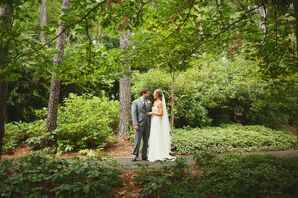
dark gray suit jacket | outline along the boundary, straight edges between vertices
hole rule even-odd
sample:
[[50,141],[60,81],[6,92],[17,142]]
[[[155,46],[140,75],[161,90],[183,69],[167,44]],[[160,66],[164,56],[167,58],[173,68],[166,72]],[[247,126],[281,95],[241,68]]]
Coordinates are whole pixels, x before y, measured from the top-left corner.
[[151,117],[150,115],[147,115],[147,112],[150,112],[152,108],[152,103],[148,100],[146,100],[147,105],[146,106],[146,110],[144,107],[143,101],[139,98],[132,102],[131,109],[132,124],[134,125],[138,125],[141,127],[150,127]]

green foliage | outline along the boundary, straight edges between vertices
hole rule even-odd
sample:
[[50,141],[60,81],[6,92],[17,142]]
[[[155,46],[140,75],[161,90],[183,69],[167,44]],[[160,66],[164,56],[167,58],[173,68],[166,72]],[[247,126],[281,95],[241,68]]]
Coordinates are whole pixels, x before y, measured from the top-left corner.
[[[195,75],[194,70],[188,70],[188,71],[180,75],[175,87],[176,87],[176,98],[179,100],[176,100],[175,115],[175,125],[179,127],[184,125],[197,126],[205,126],[210,124],[210,120],[207,116],[208,112],[202,105],[202,104],[198,98],[199,97],[191,88],[195,82],[191,75]],[[170,74],[158,69],[150,69],[147,73],[143,73],[135,72],[133,76],[133,84],[132,91],[135,98],[139,96],[139,91],[143,88],[148,88],[152,94],[154,90],[158,88],[162,89],[167,101],[168,107],[170,103],[170,91],[171,83]],[[149,99],[153,100],[152,98]]]
[[54,133],[55,138],[57,142],[57,150],[62,151],[70,151],[78,149],[95,148],[103,148],[105,147],[114,140],[114,133],[117,127],[118,120],[118,116],[119,104],[117,101],[110,101],[104,97],[100,98],[95,96],[78,96],[74,94],[70,94],[68,98],[64,100],[64,105],[60,109],[58,119],[58,126]]
[[156,196],[165,197],[293,197],[297,197],[298,193],[297,189],[298,181],[298,157],[287,157],[281,158],[263,155],[257,156],[250,156],[244,157],[235,155],[231,155],[216,157],[212,155],[205,154],[197,156],[198,166],[193,170],[187,167],[184,163],[178,159],[175,165],[171,167],[164,167],[160,170],[143,169],[135,179],[136,183],[141,186],[141,197],[152,197]]
[[298,197],[298,192],[297,188],[298,182],[298,165],[297,167],[298,157],[288,157],[280,158],[268,155],[252,156],[244,157],[233,155],[220,157],[204,162],[201,161],[201,168],[204,174],[202,183],[198,186],[196,190],[206,196],[211,195],[214,197]]
[[250,104],[249,113],[248,111],[247,116],[252,123],[259,124],[263,124],[272,128],[280,128],[287,123],[294,124],[295,122],[296,114],[295,110],[297,107],[295,92],[291,91],[294,87],[292,80],[289,80],[288,82],[277,80],[268,80],[268,84],[261,90],[258,86],[256,89],[256,93],[254,97],[258,97],[258,100],[256,100]]
[[[44,147],[51,146],[51,151],[66,152],[80,149],[95,148],[104,148],[116,140],[114,133],[118,126],[119,106],[119,102],[109,100],[105,97],[99,97],[88,95],[79,96],[74,94],[70,94],[69,97],[64,100],[64,104],[59,108],[58,117],[58,127],[53,132],[49,134],[45,132],[45,120],[39,120],[29,123],[11,123],[6,125],[6,132],[4,140],[4,151],[7,152],[13,151],[18,144],[25,143],[34,149],[39,149]],[[36,111],[36,115],[41,119],[45,118],[47,111],[46,109],[41,109]]]
[[45,125],[43,120],[39,120],[29,123],[25,123],[21,122],[11,123],[5,125],[5,129],[6,131],[4,139],[4,144],[3,151],[6,152],[11,152],[16,149],[14,148],[18,145],[22,143],[26,142],[31,146],[35,148],[36,147],[40,147],[42,142],[41,141],[45,134]]
[[30,122],[36,119],[34,116],[34,109],[39,109],[47,105],[49,95],[48,91],[50,74],[55,70],[62,82],[61,89],[61,94],[62,98],[66,97],[71,91],[80,94],[88,92],[98,95],[104,90],[112,97],[117,97],[113,87],[118,74],[117,65],[116,61],[118,52],[113,50],[107,51],[108,44],[104,44],[102,32],[100,25],[98,23],[100,17],[97,13],[102,13],[102,7],[99,7],[90,14],[87,19],[70,28],[67,32],[67,36],[64,55],[64,60],[58,68],[54,68],[52,62],[56,52],[55,47],[55,40],[41,49],[38,49],[44,44],[40,41],[39,36],[40,32],[43,31],[48,41],[52,40],[56,35],[59,20],[64,19],[67,27],[76,22],[99,3],[94,0],[86,2],[78,1],[72,1],[70,10],[64,16],[60,16],[61,10],[61,1],[49,1],[47,5],[47,26],[41,30],[39,23],[39,12],[40,1],[15,1],[14,10],[14,23],[10,48],[12,65],[5,71],[4,76],[9,79],[11,92],[8,95],[8,121],[23,121]]
[[14,160],[5,160],[0,162],[0,193],[1,197],[83,197],[112,197],[112,188],[121,184],[121,180],[119,176],[119,171],[115,169],[113,163],[108,161],[91,159],[82,160],[76,159],[69,161],[61,159],[53,159],[47,158],[37,155],[32,155]]
[[[69,11],[60,17],[61,1],[48,1],[48,25],[43,31],[49,40],[54,37],[59,19],[64,21],[67,27],[71,27],[68,31],[63,63],[57,68],[53,68],[52,59],[55,53],[53,42],[35,53],[30,53],[34,49],[38,49],[42,44],[39,40],[40,27],[37,12],[40,2],[36,1],[16,1],[10,53],[10,57],[19,57],[3,75],[12,81],[8,102],[9,106],[9,115],[18,114],[17,116],[10,116],[10,120],[33,120],[33,109],[44,107],[48,97],[47,80],[54,69],[62,82],[62,95],[63,99],[69,92],[81,93],[91,92],[97,94],[104,89],[111,98],[117,98],[117,79],[122,65],[127,64],[140,71],[156,68],[160,69],[157,73],[167,74],[167,72],[178,74],[176,85],[176,127],[186,126],[199,127],[209,125],[212,119],[214,124],[219,124],[227,121],[228,114],[240,113],[245,118],[241,121],[253,124],[261,124],[277,128],[289,122],[293,122],[295,116],[292,90],[297,90],[297,79],[295,45],[293,7],[290,3],[280,4],[265,2],[257,10],[258,2],[248,1],[226,1],[218,5],[213,1],[189,1],[181,0],[137,1],[127,0],[119,2],[111,1],[107,4],[98,2],[94,0],[84,2],[77,0],[73,0]],[[119,35],[129,29],[132,34],[130,47],[124,52],[119,49]],[[170,82],[168,74],[165,78],[158,78],[153,88],[160,87],[169,93]],[[222,115],[214,115],[213,110],[217,112],[223,109],[228,110]],[[237,60],[239,54],[254,61]],[[263,8],[268,11],[266,18],[260,13]],[[236,61],[215,61],[218,57]],[[147,85],[151,83],[150,74],[146,82],[139,84]],[[261,73],[270,78],[262,81]],[[28,95],[28,90],[32,90],[33,94]],[[136,90],[140,87],[135,82]],[[88,17],[80,21],[88,13]]]
[[[7,103],[8,105],[8,112],[9,118],[8,116],[9,121],[17,121],[21,120],[23,121],[30,122],[36,119],[34,113],[35,109],[39,109],[47,105],[48,99],[48,83],[43,79],[33,77],[33,73],[28,71],[26,72],[24,71],[21,75],[17,82],[10,83],[13,88],[10,92]],[[32,80],[28,80],[29,77]]]
[[200,128],[189,129],[191,128],[179,129],[175,129],[172,135],[172,147],[177,153],[182,154],[189,154],[205,152],[213,152],[220,153],[238,151],[249,151],[272,150],[280,150],[292,148],[296,147],[296,139],[294,136],[290,135],[283,131],[279,131],[270,129],[262,126],[253,126],[231,125],[224,125],[221,127],[210,127],[199,129]]
[[149,169],[145,166],[136,173],[138,174],[134,181],[141,187],[140,197],[144,197],[195,197],[192,188],[198,184],[198,180],[193,179],[197,177],[188,169],[188,167],[183,159],[177,157],[175,165],[171,167],[165,166],[161,169]]
[[[290,75],[288,80],[264,80],[260,74],[258,64],[254,61],[246,60],[242,55],[236,56],[232,59],[222,58],[210,55],[204,55],[191,61],[193,68],[177,73],[174,87],[175,95],[175,126],[180,127],[184,126],[199,127],[210,125],[211,121],[213,125],[219,125],[223,123],[236,122],[241,122],[247,124],[259,124],[274,128],[281,128],[288,123],[292,123],[295,118],[296,98],[295,93],[292,91],[295,86],[294,80]],[[168,73],[159,69],[152,69],[144,73],[134,72],[133,79],[133,94],[136,98],[140,89],[147,87],[152,91],[157,88],[161,88],[167,97],[168,104],[170,100],[171,80],[171,75]]]

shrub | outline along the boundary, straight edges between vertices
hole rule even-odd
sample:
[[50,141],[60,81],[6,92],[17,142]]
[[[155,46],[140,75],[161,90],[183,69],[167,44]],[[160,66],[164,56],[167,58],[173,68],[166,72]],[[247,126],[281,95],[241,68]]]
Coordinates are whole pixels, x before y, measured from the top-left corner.
[[58,126],[54,133],[58,144],[56,149],[63,151],[70,151],[75,149],[98,148],[104,148],[110,143],[114,141],[114,132],[117,128],[118,118],[119,112],[118,114],[119,105],[117,101],[110,101],[104,97],[100,98],[93,96],[89,96],[85,95],[81,96],[78,96],[74,94],[70,94],[68,98],[65,100],[63,105],[60,109],[58,117]]
[[[13,151],[17,145],[24,142],[34,149],[39,149],[45,146],[52,146],[52,150],[60,152],[65,152],[79,149],[98,148],[103,148],[114,141],[115,137],[114,133],[118,126],[118,115],[119,103],[116,101],[111,101],[104,97],[100,98],[98,97],[85,95],[81,96],[78,96],[74,94],[70,94],[59,109],[58,116],[58,126],[52,133],[45,133],[45,120],[40,120],[29,123],[12,123],[6,125],[6,132],[4,142],[4,152]],[[43,117],[47,113],[45,109],[37,111],[38,117]]]
[[[9,123],[5,125],[5,131],[4,144],[3,151],[6,152],[11,152],[16,149],[14,148],[18,145],[24,142],[29,139],[38,137],[42,137],[45,133],[45,124],[43,120],[38,120],[30,123],[17,122],[13,123]],[[35,141],[35,143],[37,147],[37,143]]]
[[[281,128],[286,124],[291,123],[295,120],[296,97],[293,91],[295,87],[293,82],[290,78],[286,80],[279,80],[275,79],[271,80],[261,78],[259,74],[259,67],[256,62],[245,60],[241,55],[232,60],[223,59],[215,60],[202,57],[199,64],[185,71],[177,73],[175,84],[175,124],[176,128],[185,126],[198,127],[234,122],[239,122],[247,124],[258,124],[273,128]],[[145,87],[152,91],[157,88],[161,88],[164,92],[169,102],[170,101],[171,79],[171,74],[159,69],[152,69],[145,73],[134,72],[133,77],[133,85],[132,89],[134,97],[138,97],[139,90]]]
[[[202,95],[193,89],[193,87],[197,82],[196,80],[198,72],[194,68],[180,75],[176,82],[175,89],[176,94],[175,101],[175,126],[178,127],[189,125],[189,126],[196,127],[208,126],[211,121],[208,117],[208,113],[207,109],[203,106],[200,99]],[[133,75],[133,84],[132,91],[135,98],[139,97],[139,91],[145,87],[149,89],[151,93],[158,88],[162,89],[162,90],[165,95],[167,102],[168,111],[170,111],[170,95],[171,79],[170,74],[160,70],[156,69],[150,69],[148,73],[143,73],[135,72]],[[150,100],[153,100],[152,96],[150,96]]]

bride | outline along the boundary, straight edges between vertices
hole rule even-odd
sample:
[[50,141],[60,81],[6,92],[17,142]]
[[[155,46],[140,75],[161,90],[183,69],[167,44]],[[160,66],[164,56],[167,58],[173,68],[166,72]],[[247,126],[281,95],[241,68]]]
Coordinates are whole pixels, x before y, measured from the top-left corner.
[[166,105],[165,98],[161,90],[160,89],[156,89],[153,94],[154,100],[155,100],[152,108],[152,112],[147,113],[152,116],[151,117],[151,124],[149,142],[149,149],[148,160],[152,162],[158,160],[165,160],[169,159],[171,160],[175,159],[175,158],[169,155],[171,148],[170,127]]

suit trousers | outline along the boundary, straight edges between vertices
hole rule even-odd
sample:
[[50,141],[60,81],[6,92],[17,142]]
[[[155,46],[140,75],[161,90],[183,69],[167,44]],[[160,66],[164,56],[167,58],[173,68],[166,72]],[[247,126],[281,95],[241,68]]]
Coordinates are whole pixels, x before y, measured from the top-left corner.
[[141,157],[142,155],[142,159],[147,159],[148,146],[148,142],[150,134],[150,128],[148,124],[147,123],[143,126],[141,126],[137,129],[135,129],[134,145],[134,149],[132,155],[133,153],[133,158],[137,159],[139,155],[139,151],[142,138],[143,139],[143,143],[142,152]]

